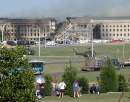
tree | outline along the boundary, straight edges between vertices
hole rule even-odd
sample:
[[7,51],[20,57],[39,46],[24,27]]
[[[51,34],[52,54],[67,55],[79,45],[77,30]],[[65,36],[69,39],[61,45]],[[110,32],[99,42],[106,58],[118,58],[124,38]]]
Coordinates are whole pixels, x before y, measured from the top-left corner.
[[128,87],[124,76],[120,74],[119,76],[118,74],[118,91],[120,92],[124,92],[128,91]]
[[44,87],[45,91],[45,95],[47,96],[50,96],[52,91],[52,86],[51,81],[52,83],[52,77],[48,74],[47,74],[43,77],[45,77],[45,89]]
[[62,77],[62,79],[65,83],[66,85],[65,94],[72,96],[73,94],[72,86],[75,79],[77,79],[77,71],[71,64],[71,60],[69,64],[71,65],[67,66],[66,65],[65,71]]
[[101,84],[101,91],[104,92],[117,91],[118,87],[118,81],[114,66],[113,65],[110,60],[109,58],[106,62],[106,64],[102,67],[100,75],[101,81],[100,86]]
[[31,69],[28,64],[28,59],[24,56],[23,55],[27,53],[23,47],[17,47],[12,49],[4,48],[0,48],[0,101],[3,102],[35,102],[34,87],[34,75]]
[[78,79],[80,88],[81,86],[82,88],[81,93],[86,94],[88,93],[89,87],[88,81],[85,77],[81,77],[79,78]]

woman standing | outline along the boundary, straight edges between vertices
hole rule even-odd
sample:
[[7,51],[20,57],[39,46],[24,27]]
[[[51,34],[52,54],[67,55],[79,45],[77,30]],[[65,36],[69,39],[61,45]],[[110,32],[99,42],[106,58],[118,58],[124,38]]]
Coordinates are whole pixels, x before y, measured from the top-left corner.
[[77,80],[76,79],[73,83],[73,95],[74,99],[76,96],[79,97],[79,84]]

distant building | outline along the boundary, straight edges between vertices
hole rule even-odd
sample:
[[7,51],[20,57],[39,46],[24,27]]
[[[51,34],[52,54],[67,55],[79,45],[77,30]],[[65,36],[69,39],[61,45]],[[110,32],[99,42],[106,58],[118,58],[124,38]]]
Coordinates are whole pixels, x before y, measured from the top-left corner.
[[41,40],[47,38],[52,38],[50,37],[54,36],[55,31],[56,27],[56,20],[54,18],[50,18],[36,19],[14,19],[4,18],[0,18],[0,33],[1,35],[3,31],[4,39],[5,40],[38,40],[40,34],[40,36]]
[[[93,37],[93,39],[108,40],[117,40],[130,41],[130,17],[103,17],[105,18],[97,17],[74,17],[72,18],[70,17],[66,19],[66,22],[68,22],[68,25],[65,25],[64,29],[65,30],[61,32],[59,36],[57,36],[57,39],[69,39],[71,38],[73,40],[77,39],[78,40],[91,40]],[[64,36],[61,36],[62,35]]]

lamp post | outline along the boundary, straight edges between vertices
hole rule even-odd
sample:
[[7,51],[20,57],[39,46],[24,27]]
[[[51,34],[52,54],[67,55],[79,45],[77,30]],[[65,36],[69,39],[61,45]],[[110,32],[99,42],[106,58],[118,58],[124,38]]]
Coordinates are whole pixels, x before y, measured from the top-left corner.
[[92,54],[91,56],[93,59],[94,55],[94,49],[93,45],[94,47],[93,42],[93,24],[94,20],[92,19],[90,20],[91,26],[91,50],[92,48],[91,52]]
[[123,61],[125,58],[125,51],[124,53],[125,49],[125,44],[123,44]]
[[46,35],[47,37],[46,32],[46,28],[45,26],[44,33],[44,38],[45,42],[44,46],[46,49]]
[[38,46],[39,50],[39,58],[40,56],[40,49],[41,51],[40,46],[40,36],[41,32],[40,27],[39,25],[39,37],[38,35],[39,43],[39,48]]

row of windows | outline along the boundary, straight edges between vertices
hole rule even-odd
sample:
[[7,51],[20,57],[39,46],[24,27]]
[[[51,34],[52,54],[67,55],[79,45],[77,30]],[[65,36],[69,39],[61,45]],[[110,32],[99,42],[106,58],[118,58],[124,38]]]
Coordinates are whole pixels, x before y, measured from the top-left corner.
[[102,27],[130,27],[130,25],[102,25]]
[[87,28],[87,25],[76,25],[80,28]]
[[102,34],[102,36],[130,36],[130,34]]
[[130,29],[102,29],[102,31],[130,31]]
[[[39,33],[35,34],[37,33],[24,34],[26,33],[22,33],[19,35],[24,36],[39,36]],[[41,34],[45,36],[47,34]],[[15,34],[17,33],[12,33]],[[12,34],[12,36],[13,36],[13,35]]]

